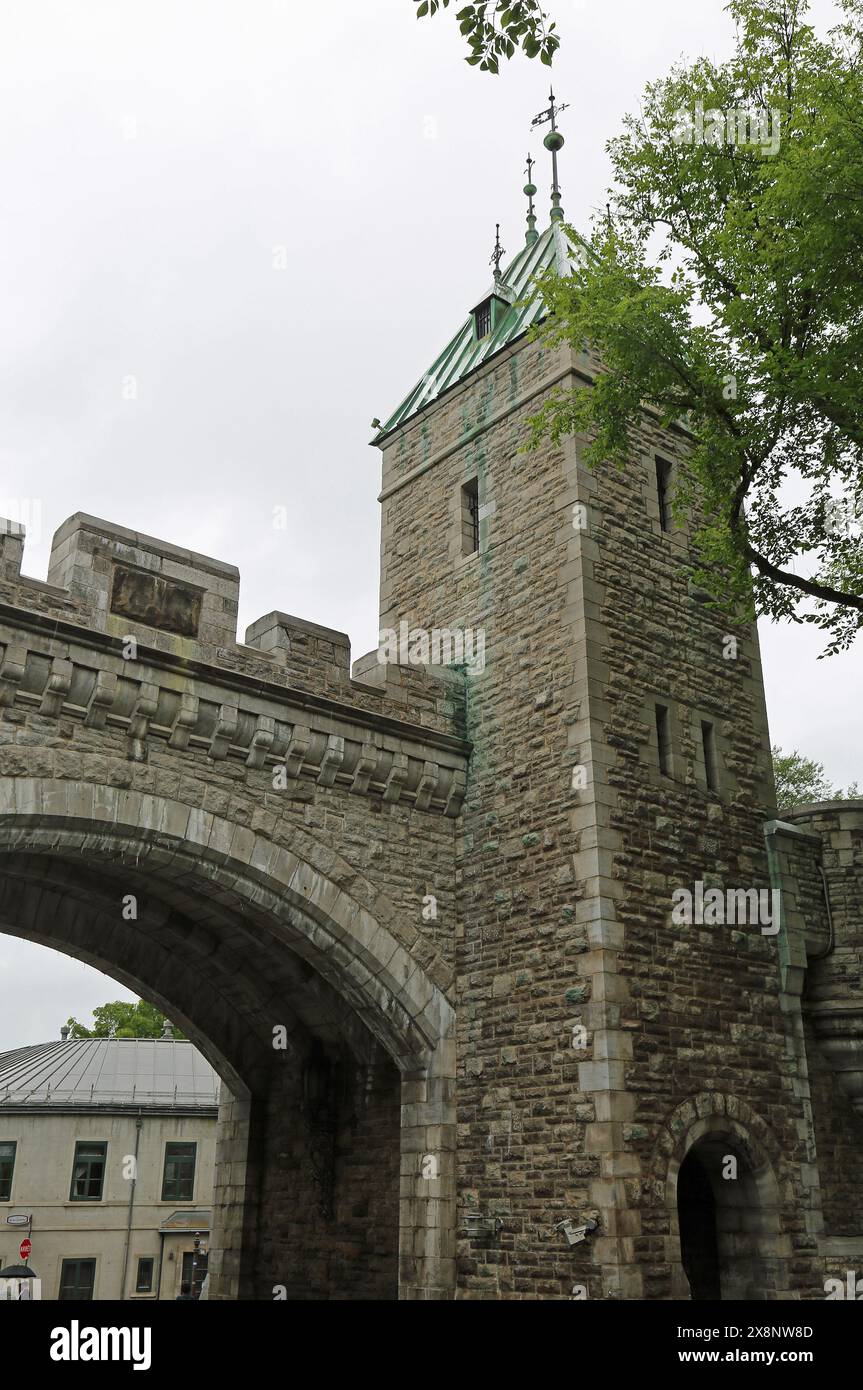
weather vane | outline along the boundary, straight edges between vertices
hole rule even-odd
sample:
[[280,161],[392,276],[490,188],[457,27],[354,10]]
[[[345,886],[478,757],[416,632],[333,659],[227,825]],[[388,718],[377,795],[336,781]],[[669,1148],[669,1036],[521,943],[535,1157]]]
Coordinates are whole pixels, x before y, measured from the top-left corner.
[[557,154],[565,143],[563,135],[557,130],[556,121],[561,112],[568,108],[568,104],[556,104],[553,90],[550,90],[549,107],[537,115],[532,122],[532,129],[550,121],[551,129],[544,138],[543,144],[552,154],[553,175],[551,219],[559,221],[563,220],[564,215],[561,206],[561,192],[558,179]]
[[495,283],[499,283],[501,279],[500,266],[500,262],[505,254],[505,250],[501,245],[499,236],[500,224],[496,224],[496,240],[495,247],[490,262],[495,268]]

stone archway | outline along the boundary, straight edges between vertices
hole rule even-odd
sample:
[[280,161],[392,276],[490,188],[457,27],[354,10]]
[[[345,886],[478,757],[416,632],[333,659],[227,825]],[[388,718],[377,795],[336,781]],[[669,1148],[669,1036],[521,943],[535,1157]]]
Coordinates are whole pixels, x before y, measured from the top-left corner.
[[[382,896],[377,916],[311,862],[245,825],[174,799],[87,782],[33,778],[0,779],[0,929],[56,948],[102,968],[169,1012],[210,1059],[230,1088],[220,1115],[212,1271],[214,1295],[271,1297],[280,1284],[299,1297],[305,1280],[318,1296],[345,1296],[327,1274],[355,1254],[375,1274],[366,1296],[380,1296],[390,1275],[402,1298],[450,1297],[454,1280],[454,1050],[451,1005],[409,949],[409,937]],[[299,1174],[310,1170],[321,1193],[327,1180],[327,1150],[352,1141],[342,1168],[356,1191],[371,1188],[373,1173],[386,1168],[387,1188],[364,1214],[348,1200],[339,1232],[332,1232],[333,1214],[302,1226],[296,1204],[310,1205],[310,1187],[299,1193]],[[308,1119],[309,1059],[323,1055],[347,1107],[340,1117],[300,1135],[300,1115]],[[397,1224],[391,1259],[373,1224],[391,1203]],[[135,919],[126,920],[119,905],[130,896],[135,900]]]
[[665,1250],[671,1269],[671,1297],[675,1299],[764,1301],[791,1298],[787,1265],[791,1243],[783,1231],[780,1190],[771,1153],[778,1153],[767,1128],[746,1103],[714,1091],[680,1105],[664,1126],[656,1156],[666,1153],[664,1189],[669,1228]]

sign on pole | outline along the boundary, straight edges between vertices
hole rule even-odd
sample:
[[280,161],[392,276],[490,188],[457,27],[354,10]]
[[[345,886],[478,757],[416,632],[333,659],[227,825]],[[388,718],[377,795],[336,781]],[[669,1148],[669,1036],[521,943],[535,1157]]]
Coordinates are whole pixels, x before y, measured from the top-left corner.
[[22,1260],[26,1262],[31,1253],[32,1245],[30,1238],[25,1237],[21,1242],[19,1246],[19,1255]]

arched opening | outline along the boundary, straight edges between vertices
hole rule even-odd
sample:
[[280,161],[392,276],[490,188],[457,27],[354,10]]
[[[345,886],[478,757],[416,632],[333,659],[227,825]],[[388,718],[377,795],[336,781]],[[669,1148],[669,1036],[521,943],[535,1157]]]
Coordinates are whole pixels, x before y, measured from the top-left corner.
[[690,1146],[677,1174],[676,1197],[681,1263],[689,1298],[695,1301],[760,1301],[778,1297],[782,1282],[778,1212],[775,1203],[775,1184],[767,1167],[755,1168],[739,1136],[726,1133],[706,1133]]
[[682,1165],[678,1176],[677,1197],[682,1261],[693,1301],[719,1301],[721,1294],[716,1203],[709,1177],[701,1161],[696,1146],[689,1154]]
[[[203,831],[191,808],[123,793],[123,824],[52,817],[5,819],[0,829],[0,930],[51,946],[109,973],[176,1021],[227,1083],[218,1122],[210,1297],[366,1298],[445,1297],[450,1272],[445,1261],[453,1144],[451,1010],[396,939],[310,865],[243,828],[208,816]],[[433,1151],[440,1176],[428,1181],[422,1172],[425,1150]],[[100,787],[101,812],[117,792]]]
[[[219,966],[188,948],[203,918],[176,910],[155,927],[164,886],[104,866],[98,875],[56,857],[8,856],[1,865],[0,900],[4,930],[22,934],[34,908],[27,938],[57,947],[101,969],[174,1018],[223,1079],[214,1200],[214,1274],[228,1255],[228,1296],[307,1298],[396,1298],[398,1290],[400,1075],[388,1054],[305,963],[285,952],[280,962],[222,908],[216,955],[225,954]],[[123,924],[117,906],[129,897],[137,900],[137,917]],[[228,927],[236,936],[233,950],[226,944]],[[223,975],[230,971],[232,996]]]

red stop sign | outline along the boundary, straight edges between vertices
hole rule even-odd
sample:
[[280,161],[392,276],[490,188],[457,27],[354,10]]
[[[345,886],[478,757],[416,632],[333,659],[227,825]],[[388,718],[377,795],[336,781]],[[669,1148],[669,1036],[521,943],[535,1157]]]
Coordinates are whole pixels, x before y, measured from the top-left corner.
[[21,1259],[26,1261],[30,1256],[32,1248],[32,1244],[30,1238],[24,1238],[19,1245],[19,1255]]

